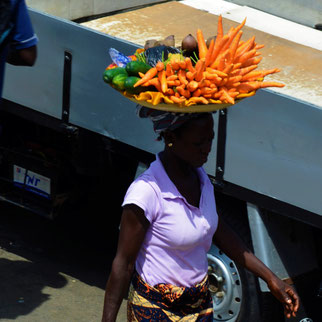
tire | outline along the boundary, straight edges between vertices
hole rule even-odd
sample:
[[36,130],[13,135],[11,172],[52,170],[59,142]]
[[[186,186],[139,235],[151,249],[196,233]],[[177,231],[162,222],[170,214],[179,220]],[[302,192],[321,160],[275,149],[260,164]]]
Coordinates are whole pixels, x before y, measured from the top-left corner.
[[[238,322],[261,322],[268,321],[273,322],[285,321],[276,317],[272,321],[265,318],[266,312],[276,312],[274,305],[267,307],[267,301],[260,290],[258,280],[254,275],[245,269],[237,265],[219,249],[213,244],[208,254],[208,273],[210,284],[210,289],[213,300],[214,310],[213,321]],[[220,193],[216,193],[217,210],[220,215],[234,230],[242,239],[248,248],[252,250],[252,244],[247,214],[246,203]],[[272,294],[268,293],[269,297]]]

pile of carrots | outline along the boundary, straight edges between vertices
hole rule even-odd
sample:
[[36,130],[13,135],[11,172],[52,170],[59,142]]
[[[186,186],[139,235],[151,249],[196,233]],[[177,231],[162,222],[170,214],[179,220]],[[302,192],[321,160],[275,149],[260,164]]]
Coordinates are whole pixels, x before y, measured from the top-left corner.
[[222,17],[219,16],[216,40],[212,39],[208,48],[201,30],[197,29],[197,37],[199,56],[199,60],[194,64],[190,57],[184,57],[179,54],[172,54],[168,62],[158,62],[157,65],[144,74],[140,74],[141,79],[133,86],[154,86],[158,92],[160,92],[174,103],[181,106],[185,105],[217,103],[225,103],[234,104],[236,99],[254,94],[259,88],[270,87],[284,87],[282,83],[270,81],[263,81],[264,77],[271,74],[281,71],[277,68],[266,70],[256,70],[262,58],[258,50],[265,46],[256,44],[254,36],[243,43],[241,39],[243,33],[241,29],[245,25],[246,19],[239,25],[235,28],[232,27],[227,34],[223,33]]

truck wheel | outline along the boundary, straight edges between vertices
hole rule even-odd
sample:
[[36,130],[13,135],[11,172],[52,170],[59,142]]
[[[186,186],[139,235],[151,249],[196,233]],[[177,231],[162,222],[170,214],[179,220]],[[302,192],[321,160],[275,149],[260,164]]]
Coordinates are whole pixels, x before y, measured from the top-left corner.
[[227,321],[232,322],[236,321],[240,313],[243,299],[241,278],[235,263],[215,246],[213,244],[207,256],[208,258],[208,266],[209,288],[213,301],[214,312],[213,317],[214,321]]
[[253,275],[244,269],[239,267],[227,256],[214,245],[213,244],[208,254],[208,272],[210,287],[209,287],[213,301],[214,314],[213,315],[213,321],[237,322],[254,321],[262,321],[259,308],[260,296],[256,279]]

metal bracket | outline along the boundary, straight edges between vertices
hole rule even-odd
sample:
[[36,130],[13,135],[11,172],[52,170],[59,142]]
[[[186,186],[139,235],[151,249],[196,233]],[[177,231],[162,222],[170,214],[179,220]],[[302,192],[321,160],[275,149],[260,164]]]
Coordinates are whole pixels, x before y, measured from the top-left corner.
[[70,92],[71,82],[72,62],[72,54],[69,52],[65,51],[64,54],[64,64],[63,85],[63,89],[62,110],[62,121],[66,123],[70,122],[69,121],[70,103]]
[[227,123],[227,115],[228,111],[223,109],[224,110],[220,110],[219,115],[218,130],[217,149],[216,170],[216,180],[219,181],[223,181],[225,166],[225,159],[226,145]]

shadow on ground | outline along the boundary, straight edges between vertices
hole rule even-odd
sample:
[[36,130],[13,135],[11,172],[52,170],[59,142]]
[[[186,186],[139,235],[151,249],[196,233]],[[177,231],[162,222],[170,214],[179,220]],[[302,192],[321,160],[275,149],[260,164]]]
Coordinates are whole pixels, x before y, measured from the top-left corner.
[[61,288],[65,286],[67,282],[66,278],[56,271],[56,267],[52,268],[45,262],[40,262],[40,263],[21,260],[11,260],[4,258],[0,258],[0,277],[1,275],[0,286],[1,291],[0,294],[0,320],[5,319],[15,319],[21,315],[26,315],[31,312],[45,301],[49,300],[50,296],[43,292],[44,287],[48,286],[52,288]]

